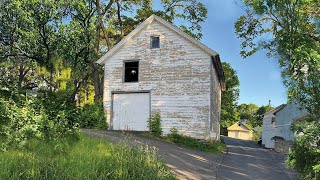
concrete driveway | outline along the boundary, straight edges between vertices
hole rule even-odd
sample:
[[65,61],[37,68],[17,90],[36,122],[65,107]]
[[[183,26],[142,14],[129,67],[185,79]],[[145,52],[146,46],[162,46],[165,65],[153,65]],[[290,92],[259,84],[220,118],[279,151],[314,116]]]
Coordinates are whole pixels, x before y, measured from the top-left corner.
[[91,136],[99,137],[104,138],[110,142],[115,143],[126,143],[130,145],[137,146],[144,146],[147,144],[154,147],[158,150],[158,154],[172,170],[172,172],[176,174],[177,178],[182,179],[208,179],[212,180],[216,179],[216,175],[217,166],[221,163],[223,155],[218,155],[211,153],[207,153],[187,148],[183,148],[176,145],[159,140],[151,138],[144,137],[138,134],[133,134],[125,133],[114,131],[109,131],[82,129],[82,132]]
[[264,180],[285,180],[296,179],[296,175],[293,171],[286,168],[284,162],[286,157],[271,150],[262,148],[255,143],[251,141],[247,141],[234,139],[226,137],[221,137],[227,145],[228,149],[228,153],[224,156],[223,161],[217,172],[217,178],[222,180],[226,179],[234,180],[232,179],[241,180],[253,179],[255,180],[259,179]]

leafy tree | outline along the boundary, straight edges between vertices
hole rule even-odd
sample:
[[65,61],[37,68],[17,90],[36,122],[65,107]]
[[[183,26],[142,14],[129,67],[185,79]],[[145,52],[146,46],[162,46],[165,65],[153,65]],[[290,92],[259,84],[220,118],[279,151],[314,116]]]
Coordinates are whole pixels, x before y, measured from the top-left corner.
[[221,130],[221,134],[227,135],[227,128],[231,125],[239,120],[238,114],[236,109],[240,91],[239,87],[240,83],[238,78],[237,73],[231,66],[229,63],[223,62],[222,64],[225,76],[226,90],[226,91],[222,93],[221,110],[221,124],[220,122]]
[[267,105],[261,105],[263,106],[259,107],[256,113],[255,118],[255,122],[253,124],[254,127],[258,126],[262,126],[263,116],[265,113],[275,108],[271,107],[273,106]]
[[251,104],[253,103],[249,104],[240,104],[237,108],[238,113],[239,111],[239,116],[241,120],[245,120],[247,125],[252,128],[262,126],[263,114],[273,109],[273,107],[268,105],[263,105],[260,107],[255,104]]
[[[316,173],[320,172],[319,168],[320,161],[301,161],[297,159],[301,157],[293,155],[301,151],[303,147],[319,145],[319,135],[315,133],[319,131],[320,125],[320,89],[319,91],[320,83],[320,61],[319,12],[320,2],[317,0],[243,0],[246,10],[246,14],[240,17],[234,26],[238,37],[242,39],[242,51],[240,52],[243,57],[248,57],[260,49],[267,50],[267,54],[278,58],[279,64],[282,69],[282,76],[285,84],[288,88],[288,98],[298,103],[309,112],[309,116],[304,123],[296,124],[301,127],[293,129],[298,133],[303,133],[309,137],[313,137],[312,140],[303,136],[297,137],[297,143],[289,156],[289,164],[299,172],[301,178],[310,179],[316,179]],[[316,159],[315,156],[319,150],[319,147],[306,152],[309,156],[315,157],[307,160]],[[260,37],[269,37],[264,39]]]
[[94,50],[95,40],[95,12],[94,1],[90,0],[89,1],[83,0],[79,1],[71,1],[66,4],[70,21],[67,23],[62,24],[59,28],[60,33],[64,40],[60,42],[62,47],[59,52],[62,58],[63,65],[71,68],[71,78],[73,90],[70,96],[72,101],[75,102],[75,96],[79,93],[81,86],[85,85],[91,75],[93,69],[91,64],[97,60],[97,55]]
[[62,11],[60,11],[60,1],[41,1],[14,0],[10,1],[4,1],[0,4],[1,14],[1,35],[0,42],[2,51],[0,51],[0,56],[2,61],[6,61],[10,60],[15,62],[18,64],[23,64],[31,60],[36,62],[50,72],[49,77],[45,77],[42,73],[42,78],[46,83],[50,90],[54,90],[55,86],[53,82],[53,76],[54,72],[53,63],[56,56],[56,50],[58,47],[58,43],[61,39],[58,35],[57,24],[61,24]]
[[253,103],[249,104],[241,104],[238,106],[238,110],[240,114],[240,119],[247,120],[251,120],[255,118],[255,115],[259,107],[255,104],[251,104]]

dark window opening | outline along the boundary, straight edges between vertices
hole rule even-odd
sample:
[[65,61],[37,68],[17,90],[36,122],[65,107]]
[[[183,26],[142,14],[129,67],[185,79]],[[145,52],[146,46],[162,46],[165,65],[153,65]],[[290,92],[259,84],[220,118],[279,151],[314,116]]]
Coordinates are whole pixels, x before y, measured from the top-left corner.
[[125,62],[125,73],[124,82],[138,82],[139,66],[139,62],[137,61],[133,62]]
[[160,48],[160,41],[159,37],[155,36],[152,36],[151,39],[151,48]]
[[271,124],[275,123],[275,117],[272,117]]

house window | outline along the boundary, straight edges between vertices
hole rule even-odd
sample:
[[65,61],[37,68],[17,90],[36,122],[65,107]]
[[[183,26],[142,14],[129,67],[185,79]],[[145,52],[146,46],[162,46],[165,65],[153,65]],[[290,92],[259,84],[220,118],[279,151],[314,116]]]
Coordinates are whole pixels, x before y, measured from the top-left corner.
[[124,64],[125,68],[124,77],[124,82],[138,82],[139,68],[139,61],[131,61],[129,62],[125,62]]
[[272,117],[271,124],[275,123],[275,117]]
[[154,48],[160,48],[160,41],[159,36],[151,36],[150,44],[151,43],[150,45],[151,49]]

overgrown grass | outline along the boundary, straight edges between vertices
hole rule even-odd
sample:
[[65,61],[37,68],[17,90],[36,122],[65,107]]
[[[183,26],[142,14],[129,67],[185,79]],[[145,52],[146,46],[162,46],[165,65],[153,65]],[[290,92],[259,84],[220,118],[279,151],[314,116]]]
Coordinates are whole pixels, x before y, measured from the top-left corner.
[[67,144],[63,142],[54,144],[37,141],[33,141],[28,144],[25,150],[10,150],[6,152],[0,152],[0,179],[74,179],[161,179],[175,179],[163,162],[158,160],[155,151],[148,148],[140,149],[130,147],[123,145],[114,145],[104,140],[81,135],[79,141],[75,141],[69,140]]
[[155,136],[154,134],[150,133],[145,133],[142,135],[149,137],[167,141],[181,146],[187,147],[198,150],[206,152],[221,153],[225,151],[226,149],[226,145],[220,141],[208,142],[201,141],[193,138],[189,136],[184,136],[173,130],[166,136]]

